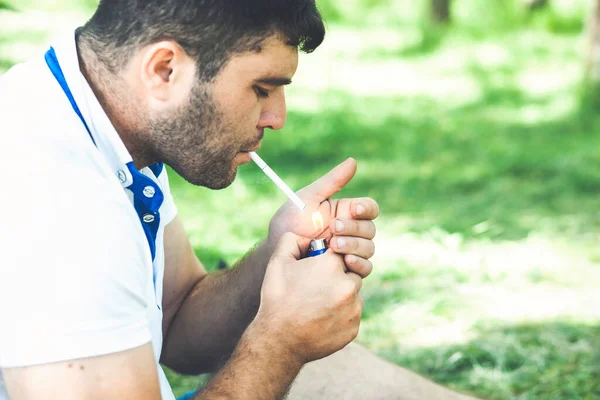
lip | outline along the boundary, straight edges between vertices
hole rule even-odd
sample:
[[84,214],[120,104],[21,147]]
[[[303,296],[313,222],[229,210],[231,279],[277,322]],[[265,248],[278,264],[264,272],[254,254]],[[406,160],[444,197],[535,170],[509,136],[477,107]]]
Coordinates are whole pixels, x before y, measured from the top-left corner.
[[257,144],[254,146],[250,148],[242,150],[242,152],[254,152],[261,148],[262,140],[264,137],[264,130],[261,130],[259,133],[257,140]]
[[262,138],[260,138],[257,144],[252,147],[245,149],[242,150],[242,152],[254,152],[260,149],[262,142]]
[[241,152],[240,152],[238,156],[239,157],[241,158],[240,162],[242,163],[240,164],[245,164],[251,162],[251,160],[250,153],[245,151]]
[[261,145],[259,143],[259,145],[249,149],[244,150],[241,152],[247,152],[247,153],[251,152],[255,152],[260,149]]

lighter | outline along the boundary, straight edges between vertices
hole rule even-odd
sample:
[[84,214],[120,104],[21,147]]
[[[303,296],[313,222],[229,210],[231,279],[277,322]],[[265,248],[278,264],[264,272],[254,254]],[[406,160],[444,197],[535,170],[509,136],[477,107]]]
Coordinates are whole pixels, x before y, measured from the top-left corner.
[[326,239],[312,239],[309,246],[308,251],[307,257],[314,257],[324,253],[327,251],[327,244]]

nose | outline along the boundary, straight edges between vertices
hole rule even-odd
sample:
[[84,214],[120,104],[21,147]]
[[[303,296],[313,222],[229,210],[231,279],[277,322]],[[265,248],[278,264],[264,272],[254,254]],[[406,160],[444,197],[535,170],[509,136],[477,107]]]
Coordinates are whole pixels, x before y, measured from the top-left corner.
[[273,91],[263,104],[259,120],[257,127],[262,129],[267,128],[275,130],[280,130],[285,124],[287,115],[285,95],[282,87],[279,90]]

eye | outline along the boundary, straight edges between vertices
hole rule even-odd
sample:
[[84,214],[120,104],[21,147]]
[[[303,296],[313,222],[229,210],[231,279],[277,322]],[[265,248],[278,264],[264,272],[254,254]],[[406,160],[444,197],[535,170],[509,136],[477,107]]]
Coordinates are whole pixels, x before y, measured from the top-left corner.
[[269,96],[269,92],[265,89],[259,86],[254,86],[254,90],[256,94],[259,98],[266,98]]

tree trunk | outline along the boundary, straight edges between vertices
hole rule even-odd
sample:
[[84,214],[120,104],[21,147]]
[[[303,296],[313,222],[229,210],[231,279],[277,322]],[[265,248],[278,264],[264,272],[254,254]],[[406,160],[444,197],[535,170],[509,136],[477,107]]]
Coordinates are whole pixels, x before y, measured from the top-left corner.
[[437,23],[444,24],[448,24],[451,19],[450,8],[450,4],[451,0],[431,0],[431,16],[433,21]]
[[586,79],[588,83],[594,86],[600,84],[600,0],[593,0],[593,4],[589,16],[587,23],[588,46],[585,73],[586,71]]
[[549,1],[550,0],[524,0],[525,5],[528,9],[533,11],[534,10],[542,8],[548,5]]

